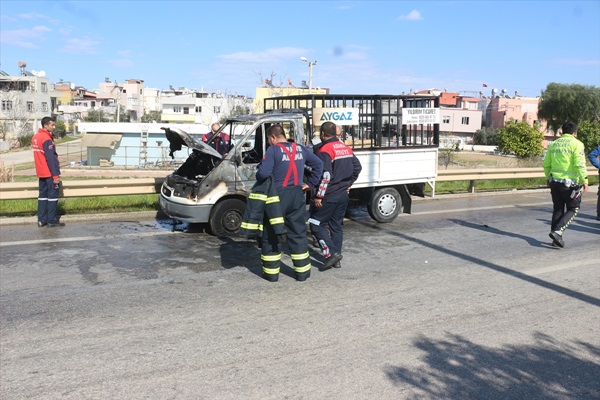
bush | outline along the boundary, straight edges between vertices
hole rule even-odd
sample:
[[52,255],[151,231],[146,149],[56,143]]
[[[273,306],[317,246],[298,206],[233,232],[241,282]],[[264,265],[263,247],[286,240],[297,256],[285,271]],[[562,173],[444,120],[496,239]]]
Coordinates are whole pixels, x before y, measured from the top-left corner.
[[543,149],[542,142],[544,138],[543,134],[538,129],[537,123],[532,128],[527,122],[523,121],[518,122],[514,120],[510,120],[505,127],[499,130],[497,137],[499,151],[506,155],[513,154],[521,158],[527,158],[538,157],[543,154]]
[[578,128],[577,137],[584,145],[586,154],[590,152],[600,145],[600,124],[598,121],[588,122],[590,121],[585,121],[578,124]]
[[20,147],[22,148],[31,146],[31,142],[34,135],[35,134],[32,133],[28,134],[22,135],[17,138],[18,147]]
[[497,145],[497,135],[498,131],[494,128],[490,127],[484,127],[478,130],[474,133],[473,142],[476,145]]

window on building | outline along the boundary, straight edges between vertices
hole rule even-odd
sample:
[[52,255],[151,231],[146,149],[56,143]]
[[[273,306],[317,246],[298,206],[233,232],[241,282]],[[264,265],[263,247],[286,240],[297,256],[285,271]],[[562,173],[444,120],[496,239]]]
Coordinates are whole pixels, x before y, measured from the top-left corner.
[[214,113],[219,114],[220,112],[220,106],[215,106],[214,109]]
[[202,107],[200,106],[196,106],[195,108],[195,112],[197,113],[201,113],[202,111]]
[[42,102],[42,110],[43,112],[47,112],[48,110],[48,103],[46,102]]
[[189,114],[189,107],[183,107],[183,114],[187,114],[185,115]]
[[127,93],[126,89],[122,89],[121,93],[122,92],[123,93]]
[[181,113],[182,111],[181,107],[179,106],[174,106],[173,109],[174,113]]
[[13,104],[11,100],[2,100],[2,111],[11,111],[13,107]]
[[469,117],[462,117],[462,120],[461,121],[463,125],[469,125]]
[[20,81],[18,84],[19,87],[17,88],[21,91],[25,91],[29,89],[29,82],[24,81]]
[[34,106],[33,102],[29,101],[28,100],[26,104],[27,110],[28,112],[32,112],[34,110]]
[[450,116],[443,116],[442,122],[448,124],[446,123],[450,123]]
[[47,84],[46,82],[42,82],[41,85],[41,90],[42,92],[46,92],[48,91]]

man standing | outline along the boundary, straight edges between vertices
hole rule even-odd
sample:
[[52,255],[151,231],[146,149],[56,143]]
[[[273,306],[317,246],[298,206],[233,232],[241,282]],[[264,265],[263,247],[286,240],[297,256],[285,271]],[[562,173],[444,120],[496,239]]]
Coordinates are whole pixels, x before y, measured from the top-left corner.
[[[273,125],[267,129],[266,135],[269,145],[256,173],[257,184],[261,184],[271,177],[279,197],[270,198],[270,202],[279,200],[286,230],[286,238],[289,248],[294,270],[298,281],[304,281],[310,277],[311,264],[308,249],[308,243],[306,233],[306,218],[304,190],[309,190],[317,186],[322,173],[322,164],[318,157],[308,148],[296,143],[287,141],[282,125]],[[263,278],[271,282],[278,282],[282,252],[282,244],[283,238],[277,234],[269,219],[265,218],[263,225],[263,233],[261,251],[261,258],[263,270]],[[302,181],[305,164],[312,169],[306,185]]]
[[321,126],[320,133],[322,143],[317,154],[323,163],[323,174],[319,188],[315,194],[309,220],[311,232],[317,239],[325,260],[323,266],[324,270],[334,267],[341,268],[343,236],[342,224],[349,200],[348,194],[351,187],[358,177],[362,169],[360,162],[349,147],[344,144],[336,135],[336,125],[331,122],[326,122]]
[[42,126],[32,138],[32,146],[36,170],[36,174],[39,179],[38,216],[38,227],[60,227],[66,225],[59,222],[57,216],[57,210],[60,182],[60,165],[53,138],[52,133],[55,128],[55,118],[51,117],[44,117],[41,121]]
[[[599,175],[600,173],[600,146],[599,146],[591,152],[589,153],[588,158],[592,165],[598,169]],[[597,215],[596,220],[600,221],[600,183],[599,185],[598,191],[597,210],[596,208]]]
[[224,131],[215,138],[215,136],[220,128],[220,125],[217,123],[213,123],[211,127],[211,132],[207,133],[202,136],[202,141],[209,144],[212,147],[223,156],[227,154],[229,150],[229,136]]
[[550,186],[553,205],[553,211],[550,236],[553,240],[553,244],[559,247],[564,247],[563,233],[578,213],[581,202],[582,194],[586,194],[588,189],[588,180],[583,143],[576,139],[577,131],[577,124],[569,121],[562,125],[562,136],[549,145],[543,164],[545,175]]

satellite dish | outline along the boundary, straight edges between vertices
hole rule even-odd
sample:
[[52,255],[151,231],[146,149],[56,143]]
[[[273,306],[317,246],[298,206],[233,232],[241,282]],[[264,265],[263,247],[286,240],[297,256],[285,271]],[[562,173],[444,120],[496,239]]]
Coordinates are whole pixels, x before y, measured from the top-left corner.
[[24,68],[28,65],[25,62],[21,61],[20,62],[19,60],[18,65],[20,68]]
[[495,88],[493,89],[492,90],[492,94],[495,95],[496,94],[498,90]]

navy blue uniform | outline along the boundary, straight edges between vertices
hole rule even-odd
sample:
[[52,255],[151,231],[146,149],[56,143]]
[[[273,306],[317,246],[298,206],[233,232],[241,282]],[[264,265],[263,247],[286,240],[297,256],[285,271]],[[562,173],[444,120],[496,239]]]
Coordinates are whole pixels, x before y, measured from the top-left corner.
[[[328,259],[334,253],[342,254],[343,235],[342,224],[349,200],[348,190],[357,179],[362,169],[360,162],[356,157],[351,149],[337,138],[332,138],[323,142],[317,153],[323,164],[323,175],[315,198],[322,199],[322,208],[312,207],[309,220],[311,232],[318,240],[323,256]],[[323,226],[328,224],[329,230]]]
[[[312,188],[317,187],[322,171],[322,162],[311,150],[299,144],[287,142],[281,142],[268,148],[256,174],[257,183],[261,183],[272,175],[275,187],[278,192],[286,230],[287,240],[296,277],[300,281],[307,279],[310,275],[311,264],[308,249],[306,230],[305,196],[302,189],[304,166],[309,166],[312,170],[311,174],[308,179],[308,185]],[[261,253],[261,258],[264,278],[274,282],[278,280],[282,255],[282,250],[279,238],[269,221],[266,218],[263,222],[263,235]]]

